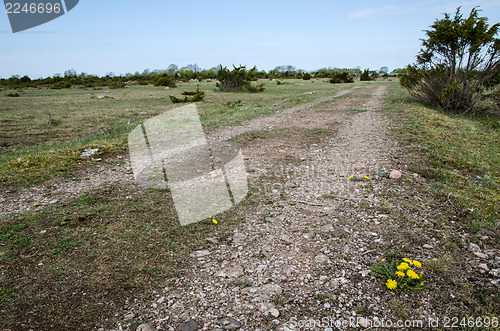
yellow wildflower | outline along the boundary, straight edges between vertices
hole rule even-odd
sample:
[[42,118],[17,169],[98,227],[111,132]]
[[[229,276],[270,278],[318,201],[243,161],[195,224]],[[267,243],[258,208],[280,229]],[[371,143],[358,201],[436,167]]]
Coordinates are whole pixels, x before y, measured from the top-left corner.
[[409,265],[406,263],[401,263],[397,268],[398,270],[403,271],[409,269]]
[[349,179],[351,179],[355,176],[350,176]]
[[413,260],[413,265],[414,265],[419,268],[422,266],[420,262],[415,260],[414,262]]
[[214,224],[218,224],[218,221],[216,219],[212,219],[212,221]]
[[421,284],[420,282],[420,286],[424,286],[424,285],[423,281]]
[[396,274],[397,275],[401,277],[404,277],[405,275],[403,272],[399,271],[397,271]]
[[407,258],[403,258],[403,261],[408,263],[409,264],[413,264],[413,261]]
[[397,282],[395,280],[389,279],[386,284],[387,288],[391,290],[396,289],[397,287]]
[[371,179],[367,176],[363,177],[368,180]]
[[418,279],[420,278],[414,271],[410,269],[410,270],[407,271],[407,275],[411,278],[414,279]]

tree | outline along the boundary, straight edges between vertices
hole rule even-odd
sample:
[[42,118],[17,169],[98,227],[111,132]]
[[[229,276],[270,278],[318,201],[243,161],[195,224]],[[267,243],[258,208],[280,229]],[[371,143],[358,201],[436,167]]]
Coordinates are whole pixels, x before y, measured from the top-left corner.
[[500,70],[500,39],[495,38],[500,27],[499,23],[489,27],[487,18],[479,17],[477,8],[472,9],[468,18],[462,17],[459,6],[453,18],[448,14],[444,14],[444,18],[435,21],[430,30],[426,30],[427,39],[422,40],[422,48],[417,56],[417,63],[407,67],[407,72],[401,75],[401,85],[407,89],[411,95],[417,99],[442,108],[446,110],[462,113],[474,111],[478,106],[480,101],[485,98],[484,90]]
[[389,70],[389,68],[385,66],[381,67],[379,71],[384,74],[388,74]]

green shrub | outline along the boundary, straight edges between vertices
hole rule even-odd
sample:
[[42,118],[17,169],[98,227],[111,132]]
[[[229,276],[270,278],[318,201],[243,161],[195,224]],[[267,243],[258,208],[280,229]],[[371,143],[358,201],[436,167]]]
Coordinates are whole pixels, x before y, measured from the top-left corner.
[[251,83],[250,82],[246,82],[244,86],[248,91],[252,93],[256,93],[261,92],[265,90],[264,85],[263,83],[259,84],[255,86],[251,85]]
[[246,89],[251,92],[254,93],[260,92],[264,90],[264,84],[260,84],[256,86],[251,85],[251,81],[257,81],[256,72],[256,67],[254,67],[250,70],[246,71],[245,66],[237,67],[233,66],[234,69],[231,71],[225,67],[220,66],[217,75],[217,80],[219,81],[216,85],[220,91],[228,91],[235,92],[242,91]]
[[114,82],[110,82],[107,84],[109,88],[113,89],[124,88],[126,87],[126,83],[121,81],[112,81]]
[[203,95],[206,93],[198,88],[200,87],[198,86],[197,85],[197,89],[193,91],[185,91],[181,93],[182,95],[189,96],[193,96],[197,94],[201,94]]
[[354,77],[349,72],[345,71],[340,71],[342,72],[337,72],[333,74],[331,80],[330,78],[330,83],[334,84],[339,83],[354,83]]
[[73,85],[69,82],[61,81],[56,83],[50,88],[52,89],[60,89],[71,88],[72,86]]
[[217,73],[217,80],[219,81],[216,85],[220,91],[229,91],[233,92],[238,91],[242,91],[247,81],[246,67],[244,66],[237,67],[233,66],[235,68],[231,71],[225,67],[224,68],[220,67]]
[[[175,81],[172,78],[168,77],[160,77],[154,81],[154,86],[158,86],[174,88],[176,87]],[[143,81],[138,82],[142,85],[146,85],[147,83]],[[146,84],[143,84],[144,83]]]
[[309,73],[305,73],[304,75],[303,73],[302,79],[305,80],[309,80],[311,79],[311,75]]
[[367,69],[365,69],[361,75],[360,77],[360,81],[369,81],[373,80],[372,76],[370,75],[370,71]]
[[[195,91],[184,91],[182,94],[186,96],[183,98],[178,98],[174,96],[169,96],[170,100],[174,103],[181,103],[196,102],[200,102],[204,100],[205,92],[197,88],[197,90]],[[188,95],[192,95],[192,97],[188,97]]]
[[19,93],[15,92],[10,92],[5,94],[7,95],[5,96],[12,97],[18,97],[20,96]]

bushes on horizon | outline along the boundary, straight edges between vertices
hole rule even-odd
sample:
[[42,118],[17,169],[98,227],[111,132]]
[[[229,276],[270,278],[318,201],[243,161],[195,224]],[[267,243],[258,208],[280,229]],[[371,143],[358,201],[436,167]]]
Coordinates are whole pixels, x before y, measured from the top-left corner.
[[340,71],[342,72],[337,72],[333,74],[331,80],[330,78],[330,83],[334,84],[341,83],[354,83],[354,77],[349,72],[345,71]]
[[65,81],[62,81],[58,82],[51,87],[51,89],[65,89],[73,87],[71,86],[73,85],[69,82]]
[[309,73],[305,73],[302,77],[303,80],[310,80],[311,78],[311,74]]
[[174,88],[177,87],[174,80],[172,78],[164,76],[165,77],[160,77],[155,80],[154,82],[154,86],[158,86]]
[[374,80],[370,74],[370,71],[367,69],[365,69],[361,75],[360,77],[360,81],[370,81]]

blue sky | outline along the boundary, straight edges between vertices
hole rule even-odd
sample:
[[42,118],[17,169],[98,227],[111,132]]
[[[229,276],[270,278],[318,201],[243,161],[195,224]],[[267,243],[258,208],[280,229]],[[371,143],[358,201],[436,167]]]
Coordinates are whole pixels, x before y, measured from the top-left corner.
[[30,30],[12,34],[6,12],[0,13],[0,77],[9,77],[15,74],[28,75],[33,78],[52,75],[73,68],[77,71],[101,75],[111,72],[121,74],[149,69],[164,69],[173,63],[181,67],[193,62],[205,69],[221,64],[229,66],[242,64],[268,70],[280,65],[292,65],[308,71],[324,67],[356,67],[376,69],[386,66],[392,69],[413,63],[426,29],[445,12],[453,13],[459,5],[467,15],[473,6],[481,6],[481,15],[489,18],[490,25],[500,21],[500,0],[452,1],[390,1],[342,1],[312,0],[308,1],[282,0],[225,1],[115,0],[81,0],[74,9],[62,17]]

